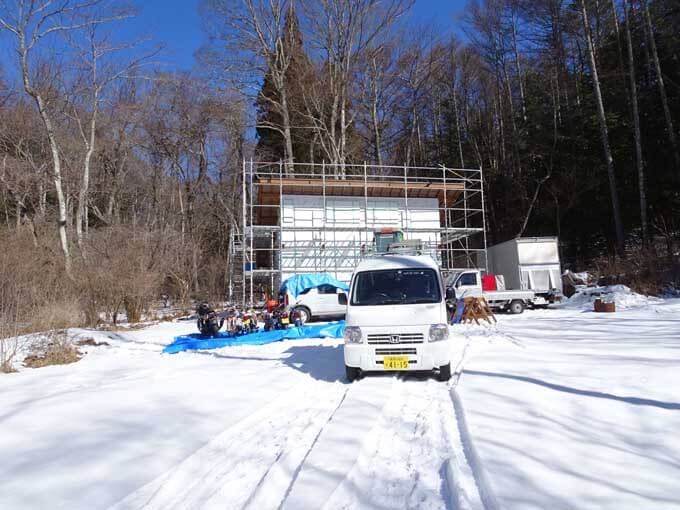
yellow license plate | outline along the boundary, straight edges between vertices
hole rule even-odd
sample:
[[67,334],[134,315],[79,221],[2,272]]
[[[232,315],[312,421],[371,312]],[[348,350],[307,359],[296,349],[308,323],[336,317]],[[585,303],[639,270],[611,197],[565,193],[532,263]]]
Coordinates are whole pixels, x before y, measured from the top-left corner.
[[290,323],[289,319],[287,318],[282,318],[281,321],[282,324],[286,325]]
[[246,325],[250,325],[251,322],[250,319],[247,319],[243,321],[243,324]]
[[408,356],[385,356],[383,364],[384,370],[407,370],[409,366]]

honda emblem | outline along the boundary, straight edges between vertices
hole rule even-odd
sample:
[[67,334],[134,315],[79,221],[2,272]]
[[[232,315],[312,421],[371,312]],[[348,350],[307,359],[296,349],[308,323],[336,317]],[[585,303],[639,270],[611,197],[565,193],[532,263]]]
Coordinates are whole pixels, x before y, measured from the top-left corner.
[[401,343],[400,342],[400,336],[398,335],[391,335],[390,338],[390,343],[395,344]]

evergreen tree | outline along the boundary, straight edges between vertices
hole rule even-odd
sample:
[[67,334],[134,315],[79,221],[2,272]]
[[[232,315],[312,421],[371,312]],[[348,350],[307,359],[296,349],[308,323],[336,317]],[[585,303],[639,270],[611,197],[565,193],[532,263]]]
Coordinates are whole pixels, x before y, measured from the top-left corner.
[[[310,159],[310,130],[306,128],[303,91],[304,81],[313,76],[312,67],[304,49],[303,37],[292,0],[286,16],[284,34],[282,42],[283,52],[290,60],[285,73],[285,84],[289,99],[288,108],[291,121],[291,130],[294,160],[305,162]],[[257,114],[257,133],[258,141],[256,149],[257,158],[262,160],[277,161],[285,157],[284,139],[281,131],[283,123],[279,107],[280,95],[272,80],[271,70],[264,75],[262,87],[255,103]]]

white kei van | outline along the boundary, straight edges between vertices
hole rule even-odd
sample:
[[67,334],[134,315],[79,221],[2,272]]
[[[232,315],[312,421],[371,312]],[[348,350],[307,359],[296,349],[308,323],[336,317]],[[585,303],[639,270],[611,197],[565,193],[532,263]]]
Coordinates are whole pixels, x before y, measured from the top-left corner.
[[451,377],[449,328],[447,324],[447,315],[445,290],[439,268],[435,260],[429,256],[388,254],[364,259],[359,263],[352,276],[346,311],[346,325],[344,335],[344,359],[347,378],[352,381],[360,377],[362,373],[371,371],[438,370],[440,380],[445,381]]

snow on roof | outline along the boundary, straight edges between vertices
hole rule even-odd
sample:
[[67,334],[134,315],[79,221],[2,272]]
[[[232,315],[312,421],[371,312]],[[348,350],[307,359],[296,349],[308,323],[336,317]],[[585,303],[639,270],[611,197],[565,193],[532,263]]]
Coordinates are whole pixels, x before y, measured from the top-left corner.
[[424,268],[430,268],[436,270],[440,269],[437,263],[432,257],[425,255],[403,255],[386,255],[369,257],[361,261],[356,268],[355,272],[376,270],[393,269]]

